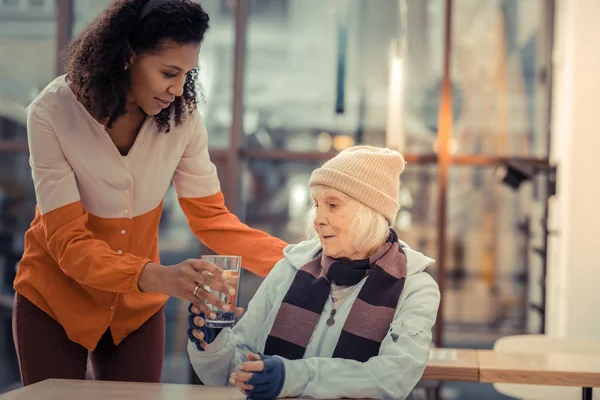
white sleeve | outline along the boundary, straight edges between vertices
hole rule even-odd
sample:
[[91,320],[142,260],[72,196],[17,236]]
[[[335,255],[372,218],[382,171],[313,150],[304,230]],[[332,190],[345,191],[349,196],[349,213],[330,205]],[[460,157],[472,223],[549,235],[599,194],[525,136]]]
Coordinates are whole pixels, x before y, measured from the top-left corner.
[[366,362],[334,358],[319,357],[297,360],[285,360],[286,378],[281,397],[306,397],[326,399],[349,398],[405,399],[420,380],[429,357],[429,349],[432,338],[432,328],[435,322],[440,299],[440,293],[436,283],[429,274],[422,272],[407,279],[404,291],[405,299],[401,302],[391,327],[391,331],[398,335],[395,341],[389,333],[381,344],[380,353]]
[[217,170],[210,158],[208,148],[208,135],[201,115],[197,112],[187,118],[191,118],[190,125],[189,140],[173,176],[173,181],[176,192],[179,198],[200,198],[212,195],[220,191],[220,182],[217,174]]
[[214,341],[210,344],[208,349],[204,351],[199,351],[192,342],[188,340],[188,352],[193,369],[205,385],[221,386],[228,385],[228,379],[235,366],[246,361],[247,352],[255,352],[258,347],[257,341],[278,294],[282,290],[286,290],[296,271],[286,260],[280,260],[262,283],[250,302],[247,311],[233,329],[227,328],[222,330]]

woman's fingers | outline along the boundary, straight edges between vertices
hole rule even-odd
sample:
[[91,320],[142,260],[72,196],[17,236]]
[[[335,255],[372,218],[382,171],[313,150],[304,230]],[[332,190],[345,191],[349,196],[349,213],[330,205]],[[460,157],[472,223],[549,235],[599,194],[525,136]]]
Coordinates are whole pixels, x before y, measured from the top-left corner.
[[190,264],[194,269],[201,273],[204,271],[208,272],[210,275],[223,282],[226,277],[225,272],[220,268],[214,264],[202,259],[187,259],[186,263]]
[[[188,277],[182,283],[184,290],[192,296],[192,303],[198,306],[202,304],[208,303],[217,308],[226,311],[230,311],[229,306],[223,301],[219,299],[216,295],[205,289],[204,285],[195,281],[196,277],[195,272],[192,270]],[[206,315],[210,315],[211,309],[199,307],[204,311]]]
[[245,382],[247,382],[252,378],[253,374],[249,372],[239,371],[235,371],[237,372],[232,373],[232,378],[233,378],[238,381]]
[[[181,273],[178,279],[178,283],[180,287],[186,293],[181,293],[178,297],[188,300],[193,304],[192,312],[196,314],[203,312],[207,317],[212,319],[217,317],[213,310],[219,309],[228,312],[232,311],[232,307],[222,300],[212,290],[231,295],[236,295],[236,290],[232,285],[237,286],[238,278],[226,275],[224,271],[219,268],[215,265],[204,260],[191,259],[179,264]],[[243,308],[236,308],[235,313],[236,317],[243,313]],[[212,310],[208,305],[213,306]]]
[[242,376],[240,372],[233,372],[229,380],[230,384],[232,384],[243,390],[251,390],[255,387],[245,382],[249,381],[252,377],[252,374],[248,373],[246,373]]
[[186,261],[196,272],[194,281],[209,287],[214,290],[229,295],[235,295],[236,291],[234,287],[226,283],[226,276],[224,271],[213,264],[203,260],[198,260],[193,259]]
[[216,315],[214,311],[201,299],[196,296],[193,296],[191,292],[189,295],[190,299],[191,297],[190,301],[203,313],[209,318],[216,318]]
[[[201,300],[212,305],[217,308],[227,312],[227,311],[231,311],[229,306],[225,302],[221,300],[214,294],[204,289],[201,285],[197,291],[196,289],[196,297]],[[195,289],[195,286],[192,290],[192,294]]]
[[246,391],[250,391],[254,388],[253,387],[252,385],[243,383],[244,382],[235,381],[235,383],[232,383],[230,379],[230,383],[234,384],[236,386],[240,389]]
[[191,311],[192,313],[198,315],[202,312],[201,311],[197,306],[193,305],[192,304]]
[[192,335],[197,339],[202,349],[206,350],[208,349],[208,345],[204,340],[204,334],[202,331],[195,329],[192,330]]
[[201,331],[197,329],[193,329],[192,332],[193,336],[199,340],[203,340],[204,338],[204,333]]
[[193,295],[193,288],[191,291],[188,289],[183,289],[181,294],[177,296],[188,301],[194,305],[192,310],[195,314],[199,314],[202,312],[209,318],[216,318],[216,314],[212,311],[204,301],[198,297]]
[[249,361],[241,364],[242,368],[241,367],[241,371],[250,372],[259,372],[263,370],[264,368],[264,362],[262,361]]
[[248,352],[247,355],[248,360],[251,361],[258,361],[262,360],[261,356],[257,354],[252,352]]

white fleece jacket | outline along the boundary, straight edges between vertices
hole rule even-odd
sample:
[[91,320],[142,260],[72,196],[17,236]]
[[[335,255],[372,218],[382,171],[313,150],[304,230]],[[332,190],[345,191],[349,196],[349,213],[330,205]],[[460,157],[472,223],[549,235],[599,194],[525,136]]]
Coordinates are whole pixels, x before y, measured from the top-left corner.
[[[320,319],[307,348],[303,360],[284,360],[286,380],[280,397],[307,397],[320,399],[350,398],[405,399],[421,378],[428,359],[433,327],[439,306],[440,294],[437,284],[425,269],[435,261],[413,250],[400,241],[407,258],[407,278],[388,334],[381,344],[379,355],[363,363],[348,359],[331,358],[344,323],[365,279],[350,293],[337,312],[334,326],[328,327],[326,323],[333,305],[330,297],[326,303]],[[265,279],[249,304],[247,312],[233,329],[223,329],[206,351],[198,351],[192,342],[188,342],[188,351],[193,368],[199,377],[206,385],[223,386],[228,385],[228,379],[235,366],[245,361],[247,352],[262,352],[281,303],[297,271],[322,250],[318,239],[288,246],[284,251],[284,256]]]

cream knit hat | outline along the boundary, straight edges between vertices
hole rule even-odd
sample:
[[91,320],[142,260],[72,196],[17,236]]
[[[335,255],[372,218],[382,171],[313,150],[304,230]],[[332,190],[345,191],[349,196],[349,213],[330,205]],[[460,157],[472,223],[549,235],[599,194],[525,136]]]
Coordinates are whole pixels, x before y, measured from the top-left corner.
[[400,181],[400,175],[405,167],[405,161],[399,152],[385,148],[380,148],[368,146],[354,146],[343,151],[328,161],[320,168],[313,171],[308,186],[323,185],[336,189],[383,215],[392,226],[394,222],[399,208],[398,198]]

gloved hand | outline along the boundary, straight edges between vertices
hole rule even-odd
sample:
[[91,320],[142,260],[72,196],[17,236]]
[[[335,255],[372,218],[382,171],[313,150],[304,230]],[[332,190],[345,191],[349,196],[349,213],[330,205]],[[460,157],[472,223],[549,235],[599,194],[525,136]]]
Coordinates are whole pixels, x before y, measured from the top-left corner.
[[205,326],[205,314],[198,309],[197,307],[190,303],[188,309],[189,313],[188,320],[188,331],[187,331],[189,339],[193,342],[199,351],[203,351],[207,349],[209,344],[214,341],[214,340],[222,329],[223,328],[209,328]]
[[269,356],[265,356],[261,354],[248,353],[248,361],[241,364],[236,369],[231,375],[229,382],[235,385],[247,395],[248,399],[257,400],[261,400],[276,399],[282,391],[286,377],[285,370],[285,366],[282,359],[278,357]]
[[[199,351],[203,351],[207,349],[209,344],[213,342],[222,329],[223,328],[209,328],[205,326],[205,314],[196,306],[190,303],[188,307],[189,314],[188,319],[188,331],[187,331],[189,339],[193,342]],[[238,317],[243,313],[244,309],[238,307],[235,311],[235,316]]]

